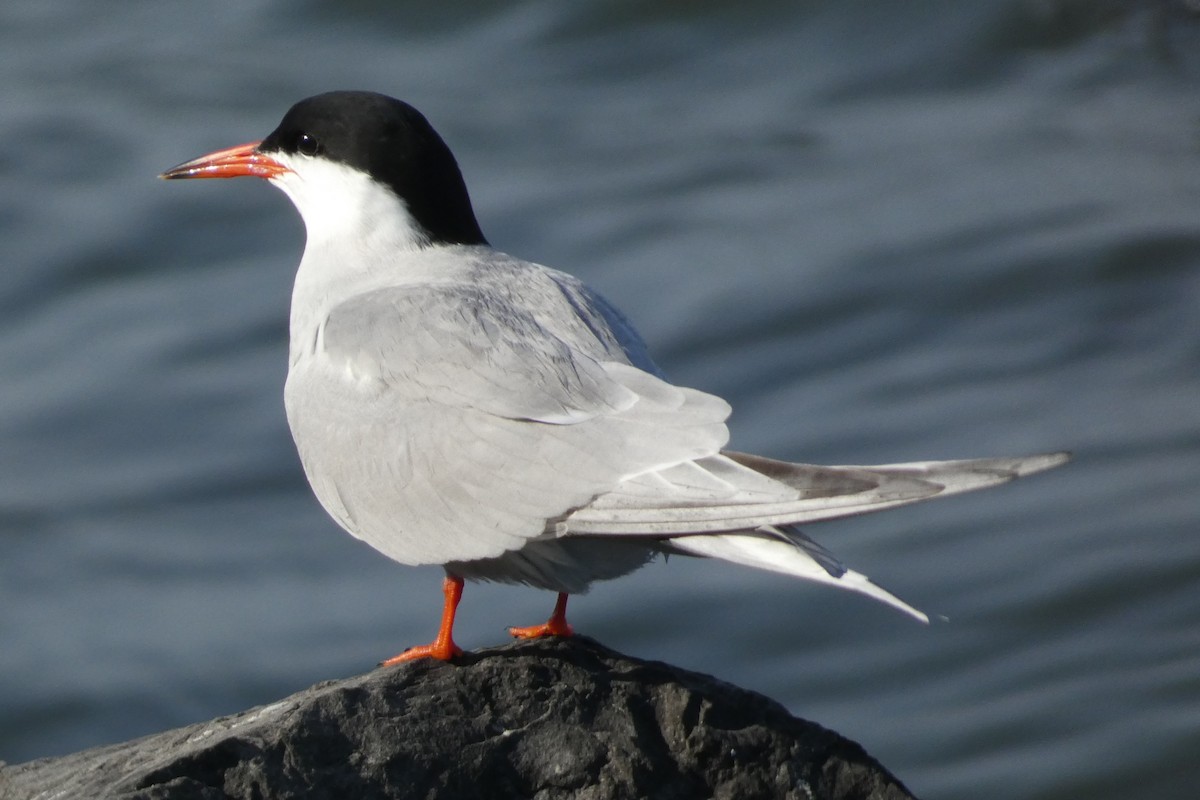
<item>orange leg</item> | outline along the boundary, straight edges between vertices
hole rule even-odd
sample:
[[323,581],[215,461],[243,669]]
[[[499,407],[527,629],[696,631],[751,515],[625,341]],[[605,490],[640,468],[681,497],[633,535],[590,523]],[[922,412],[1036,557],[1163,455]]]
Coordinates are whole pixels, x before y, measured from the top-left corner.
[[426,657],[434,658],[443,661],[449,661],[463,651],[454,643],[452,635],[457,606],[461,599],[463,588],[463,578],[446,575],[443,584],[444,604],[440,626],[437,636],[433,642],[427,645],[412,647],[400,654],[382,662],[380,666],[391,666]]
[[549,636],[555,636],[568,637],[573,635],[573,630],[566,619],[566,606],[568,597],[568,593],[559,593],[553,613],[546,623],[527,627],[509,627],[509,633],[516,638],[528,639]]

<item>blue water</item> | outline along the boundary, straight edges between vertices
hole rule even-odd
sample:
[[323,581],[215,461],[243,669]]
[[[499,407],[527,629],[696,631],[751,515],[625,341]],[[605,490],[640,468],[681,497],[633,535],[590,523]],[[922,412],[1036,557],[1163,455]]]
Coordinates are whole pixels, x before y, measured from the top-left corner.
[[[486,234],[501,249],[578,273],[627,311],[673,379],[729,398],[735,447],[793,460],[850,464],[1074,449],[1071,467],[994,491],[809,530],[851,564],[917,605],[951,620],[927,628],[862,598],[721,564],[673,558],[573,601],[576,628],[630,654],[667,660],[770,694],[796,712],[858,740],[923,798],[1194,798],[1200,770],[1200,19],[1181,1],[993,0],[977,2],[457,3],[447,12],[383,2],[210,4],[8,0],[0,10],[0,757],[12,763],[109,743],[265,703],[320,680],[354,674],[434,632],[440,570],[400,568],[337,530],[309,495],[282,416],[287,301],[304,231],[284,196],[255,181],[166,184],[153,176],[189,156],[264,136],[294,100],[330,88],[374,88],[413,101],[456,149]],[[469,585],[458,638],[467,648],[502,643],[504,626],[544,619],[554,598],[530,589]]]

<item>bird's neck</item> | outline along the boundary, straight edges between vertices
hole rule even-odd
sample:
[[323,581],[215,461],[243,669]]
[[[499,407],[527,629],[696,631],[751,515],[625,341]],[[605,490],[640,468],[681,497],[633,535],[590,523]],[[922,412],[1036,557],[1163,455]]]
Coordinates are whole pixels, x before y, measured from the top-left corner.
[[409,262],[420,261],[420,255],[428,246],[428,239],[397,194],[359,172],[340,165],[315,161],[271,181],[291,199],[304,220],[307,236],[304,254],[297,272],[292,298],[291,325],[293,348],[299,337],[307,336],[336,304],[354,295],[391,282],[403,282]]
[[313,340],[324,321],[336,306],[355,296],[389,287],[462,281],[476,251],[492,252],[486,245],[439,245],[419,244],[386,228],[365,231],[351,238],[309,238],[297,272],[292,295],[290,319],[291,357],[292,364]]

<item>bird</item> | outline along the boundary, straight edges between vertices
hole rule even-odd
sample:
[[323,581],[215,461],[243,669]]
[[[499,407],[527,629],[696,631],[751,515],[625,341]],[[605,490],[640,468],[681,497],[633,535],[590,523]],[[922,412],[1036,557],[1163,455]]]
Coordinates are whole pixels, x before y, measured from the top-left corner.
[[798,526],[892,508],[991,486],[1062,465],[1070,453],[856,466],[827,466],[793,463],[727,449],[729,404],[717,396],[669,382],[630,321],[600,294],[569,274],[494,250],[482,232],[455,156],[424,115],[406,102],[371,91],[332,91],[297,101],[267,137],[189,160],[160,174],[165,180],[258,177],[285,192],[303,219],[307,237],[291,295],[288,372],[284,393],[286,416],[306,476],[320,504],[341,528],[400,564],[444,567],[442,616],[435,639],[381,662],[388,666],[428,657],[448,662],[462,653],[452,633],[465,580],[522,584],[558,593],[552,615],[542,624],[509,629],[514,637],[571,636],[566,601],[595,582],[623,577],[660,556],[683,555],[717,559],[861,593],[927,623],[928,616],[843,563]]

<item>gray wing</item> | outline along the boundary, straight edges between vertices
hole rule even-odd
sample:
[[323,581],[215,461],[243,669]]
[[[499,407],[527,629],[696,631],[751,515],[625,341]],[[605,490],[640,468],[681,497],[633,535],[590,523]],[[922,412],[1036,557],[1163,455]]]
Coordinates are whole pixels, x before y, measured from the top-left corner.
[[[867,513],[993,486],[1064,464],[1070,457],[1065,452],[1027,457],[924,462],[888,465],[828,467],[784,462],[729,451],[688,464],[668,468],[660,474],[636,477],[572,515],[559,528],[564,535],[652,537],[665,551],[718,559],[788,575],[864,594],[927,622],[928,616],[874,583],[867,576],[846,567],[829,551],[791,525]],[[784,499],[773,486],[785,485],[795,493]],[[696,477],[696,471],[711,477],[706,483]],[[758,492],[747,472],[761,482]]]
[[627,362],[632,356],[653,370],[631,328],[623,333],[575,283],[543,280],[520,285],[543,294],[526,304],[493,287],[456,284],[382,289],[347,300],[326,317],[307,357],[289,373],[288,410],[297,445],[318,499],[347,530],[404,564],[491,559],[544,537],[654,538],[667,551],[719,558],[862,592],[923,619],[924,615],[839,563],[828,551],[787,526],[881,510],[1003,483],[1065,462],[1067,455],[825,468],[722,451],[728,405],[712,395],[674,386]]
[[[596,535],[667,536],[724,532],[768,526],[810,523],[873,512],[993,486],[1061,465],[1069,459],[1069,454],[1057,453],[1023,457],[918,462],[875,466],[823,466],[785,462],[737,452],[727,451],[694,464],[678,465],[654,475],[636,477],[572,515],[565,523],[565,533]],[[682,487],[699,483],[697,479],[686,480],[685,474],[698,468],[713,479],[706,494],[689,496]],[[749,474],[764,482],[767,492],[753,492]],[[780,483],[794,491],[791,496],[779,495]]]
[[494,557],[545,533],[546,527],[631,478],[717,453],[727,438],[728,405],[717,397],[675,386],[619,360],[623,354],[580,338],[577,313],[562,299],[534,315],[492,291],[458,284],[386,288],[354,297],[329,312],[306,355],[289,372],[287,399],[289,421],[309,478],[321,503],[347,530],[403,563],[439,563]]
[[372,291],[343,302],[329,314],[319,334],[324,355],[345,367],[351,379],[371,383],[401,398],[441,403],[449,407],[472,408],[507,419],[557,423],[576,422],[625,410],[636,402],[636,395],[608,376],[597,359],[587,357],[543,327],[534,316],[476,287],[452,284],[440,286],[400,287]]

